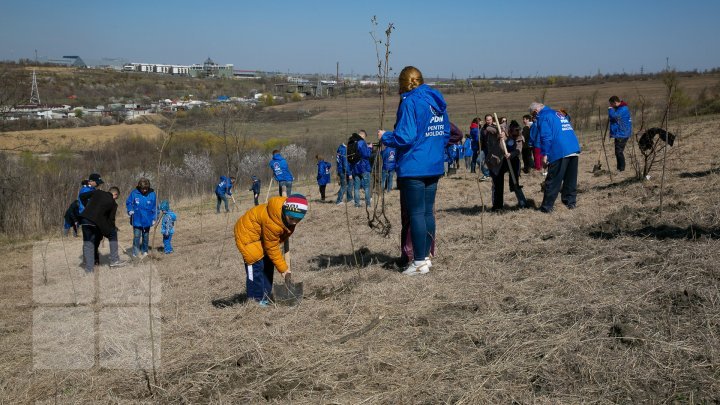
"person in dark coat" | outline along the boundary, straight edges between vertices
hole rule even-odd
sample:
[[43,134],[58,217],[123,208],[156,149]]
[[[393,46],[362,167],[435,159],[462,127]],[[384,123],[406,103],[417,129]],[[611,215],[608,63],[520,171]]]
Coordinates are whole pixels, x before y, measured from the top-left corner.
[[73,237],[78,237],[78,224],[80,219],[79,216],[79,204],[77,200],[73,200],[73,201],[70,205],[66,211],[64,215],[64,224],[63,235],[68,236],[70,228],[73,228]]
[[108,192],[100,190],[96,190],[82,195],[82,202],[85,208],[80,214],[83,237],[83,253],[86,273],[91,273],[94,269],[95,259],[100,242],[104,236],[109,239],[110,251],[110,267],[118,267],[124,265],[120,260],[118,250],[117,228],[115,224],[115,220],[117,211],[117,204],[115,200],[119,197],[119,189],[116,187],[111,187]]

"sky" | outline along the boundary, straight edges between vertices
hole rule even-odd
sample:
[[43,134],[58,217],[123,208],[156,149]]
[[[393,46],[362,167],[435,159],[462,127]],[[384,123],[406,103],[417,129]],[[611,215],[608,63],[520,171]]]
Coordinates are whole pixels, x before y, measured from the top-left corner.
[[[390,66],[395,74],[408,64],[418,67],[426,78],[484,76],[522,77],[556,75],[593,75],[597,73],[619,73],[658,72],[667,66],[679,70],[704,70],[720,66],[720,25],[715,21],[720,15],[720,0],[698,0],[560,1],[548,2],[519,0],[493,1],[360,0],[340,1],[265,0],[259,1],[216,0],[124,0],[111,2],[91,0],[2,0],[0,11],[0,60],[34,59],[36,50],[39,58],[58,59],[65,55],[78,55],[88,61],[117,58],[131,62],[182,64],[201,63],[210,56],[217,64],[233,64],[235,69],[304,73],[335,74],[337,62],[343,75],[377,74],[377,58],[371,30],[382,40],[389,22],[395,26],[390,38]],[[371,23],[372,16],[377,16],[377,26]]]

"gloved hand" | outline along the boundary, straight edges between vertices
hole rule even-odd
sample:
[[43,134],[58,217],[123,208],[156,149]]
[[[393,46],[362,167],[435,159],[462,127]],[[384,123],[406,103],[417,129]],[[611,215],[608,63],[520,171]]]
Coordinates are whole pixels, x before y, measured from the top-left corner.
[[134,215],[134,211],[129,211],[128,214],[129,216],[133,216]]

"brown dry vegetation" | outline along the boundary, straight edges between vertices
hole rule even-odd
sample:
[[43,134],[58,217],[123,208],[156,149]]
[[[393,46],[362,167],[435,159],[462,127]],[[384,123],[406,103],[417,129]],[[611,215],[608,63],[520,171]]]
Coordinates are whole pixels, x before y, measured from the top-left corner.
[[122,124],[113,126],[98,126],[79,128],[69,128],[46,130],[16,131],[0,133],[0,150],[13,151],[28,151],[36,153],[48,153],[60,150],[78,151],[96,147],[102,144],[124,137],[136,137],[148,139],[156,139],[163,131],[153,124],[138,124],[132,125]]
[[[315,185],[296,185],[295,190],[310,196],[311,208],[292,240],[292,259],[295,281],[305,281],[305,298],[299,307],[260,308],[245,302],[218,309],[212,302],[234,304],[245,289],[240,259],[232,239],[232,224],[250,204],[250,197],[240,189],[240,209],[227,216],[214,214],[214,198],[180,203],[174,255],[155,258],[162,294],[155,296],[160,350],[155,387],[151,368],[64,370],[34,369],[33,315],[42,309],[37,292],[54,286],[60,294],[72,278],[83,297],[78,241],[66,241],[62,252],[38,262],[39,252],[59,244],[57,237],[34,245],[22,244],[2,247],[0,322],[0,402],[93,402],[404,403],[711,403],[720,401],[720,275],[718,271],[720,228],[720,163],[719,117],[673,121],[670,130],[680,135],[668,158],[662,216],[659,212],[661,172],[653,171],[650,181],[634,182],[630,173],[609,178],[590,174],[599,148],[597,131],[589,134],[580,162],[578,208],[571,211],[561,206],[551,215],[515,208],[514,197],[506,191],[506,212],[483,215],[478,192],[489,202],[489,183],[479,183],[465,170],[440,182],[436,207],[438,251],[431,274],[410,279],[382,265],[398,255],[399,204],[397,190],[385,196],[394,236],[386,240],[367,228],[365,210],[349,207],[350,229],[346,226],[345,207],[319,201]],[[499,94],[483,101],[481,112],[521,111],[528,97]],[[448,96],[453,114],[474,116],[474,107],[466,94],[461,101]],[[540,175],[523,176],[526,196],[539,202]],[[121,279],[138,268],[108,269],[104,255],[99,278]],[[367,104],[350,127],[371,126],[373,102],[356,100]],[[120,220],[121,247],[129,247],[132,232],[125,220]],[[344,134],[344,107],[341,103],[333,118]],[[562,103],[561,94],[548,91],[548,104]],[[47,271],[62,275],[47,282],[37,275]],[[350,233],[362,265],[355,268]],[[110,359],[118,354],[104,348],[99,359]]]

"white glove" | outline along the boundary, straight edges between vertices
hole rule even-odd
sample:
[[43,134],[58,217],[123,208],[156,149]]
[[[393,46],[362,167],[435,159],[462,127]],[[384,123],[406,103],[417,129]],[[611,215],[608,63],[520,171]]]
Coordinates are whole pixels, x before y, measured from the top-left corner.
[[128,214],[129,216],[133,216],[134,215],[134,211],[129,211]]

